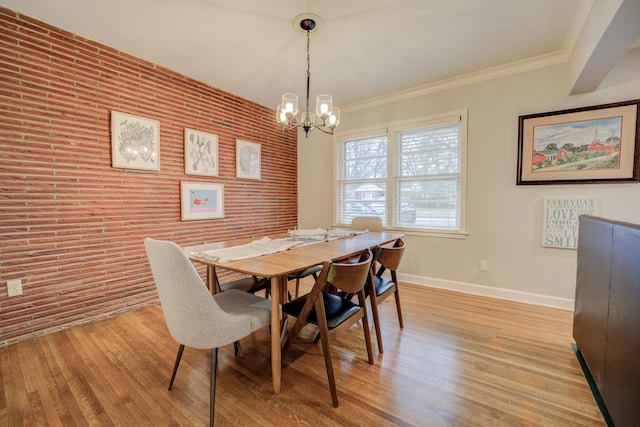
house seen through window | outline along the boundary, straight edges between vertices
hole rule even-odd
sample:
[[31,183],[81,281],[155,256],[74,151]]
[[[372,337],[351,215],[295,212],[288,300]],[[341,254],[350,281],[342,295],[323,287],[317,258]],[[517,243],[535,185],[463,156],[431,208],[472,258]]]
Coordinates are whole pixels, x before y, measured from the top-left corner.
[[466,183],[465,165],[466,143],[466,111],[408,123],[392,123],[384,130],[336,137],[336,205],[335,220],[337,224],[348,225],[355,216],[380,216],[386,228],[406,228],[429,231],[464,232],[464,198]]

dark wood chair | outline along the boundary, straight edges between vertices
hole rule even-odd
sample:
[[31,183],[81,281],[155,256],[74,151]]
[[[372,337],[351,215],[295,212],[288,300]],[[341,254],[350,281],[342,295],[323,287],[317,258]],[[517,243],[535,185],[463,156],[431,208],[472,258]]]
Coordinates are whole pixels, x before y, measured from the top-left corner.
[[[395,296],[396,307],[400,329],[403,328],[403,320],[396,272],[399,266],[407,244],[401,239],[397,239],[392,247],[383,246],[378,248],[376,252],[375,261],[379,266],[375,274],[371,276],[368,282],[366,294],[370,299],[379,352],[383,354],[383,348],[379,317],[378,306],[391,295]],[[388,269],[391,277],[390,279],[383,277],[383,273]]]
[[[283,305],[281,310],[286,314],[297,318],[289,334],[283,350],[283,358],[302,328],[309,322],[318,326],[320,335],[330,391],[333,405],[338,408],[338,399],[334,372],[331,355],[330,341],[335,336],[343,332],[361,320],[367,351],[368,363],[373,364],[373,354],[370,336],[367,309],[365,303],[366,297],[364,291],[364,287],[370,272],[370,268],[373,256],[370,250],[364,250],[357,263],[339,263],[325,262],[319,276],[310,292]],[[358,295],[357,303],[340,295],[327,291],[330,287],[349,294]]]
[[318,279],[318,275],[322,269],[322,265],[319,265],[295,272],[295,273],[288,275],[288,281],[295,280],[295,285],[294,298],[298,298],[299,292],[300,280],[309,276],[311,276],[316,280]]

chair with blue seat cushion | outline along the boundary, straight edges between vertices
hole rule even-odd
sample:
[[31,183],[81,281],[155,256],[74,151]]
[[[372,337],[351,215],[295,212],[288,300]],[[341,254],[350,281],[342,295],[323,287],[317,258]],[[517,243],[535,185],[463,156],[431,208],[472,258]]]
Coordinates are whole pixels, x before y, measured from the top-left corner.
[[[397,239],[392,247],[386,246],[379,247],[376,252],[375,261],[379,266],[378,270],[368,283],[366,293],[370,299],[379,352],[383,354],[383,348],[379,317],[378,306],[391,295],[395,295],[396,309],[400,328],[403,328],[403,320],[396,272],[402,259],[406,244],[402,239]],[[382,276],[386,270],[389,270],[390,278]]]
[[[283,358],[302,328],[308,323],[318,325],[332,401],[335,408],[339,404],[331,354],[330,341],[335,335],[342,333],[361,320],[367,351],[368,363],[373,365],[373,355],[369,329],[367,310],[365,304],[366,297],[364,292],[364,288],[373,258],[371,251],[365,249],[356,263],[339,263],[325,262],[323,267],[313,287],[309,293],[284,304],[282,308],[283,312],[297,319],[290,331],[283,350]],[[338,294],[328,292],[329,287],[348,293],[358,295],[357,303]]]

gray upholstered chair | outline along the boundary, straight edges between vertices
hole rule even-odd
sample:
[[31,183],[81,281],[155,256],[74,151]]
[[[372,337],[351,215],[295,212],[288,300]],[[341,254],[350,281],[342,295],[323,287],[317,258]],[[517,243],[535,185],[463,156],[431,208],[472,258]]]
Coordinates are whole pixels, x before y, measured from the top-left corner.
[[351,222],[350,229],[357,230],[368,230],[372,232],[382,232],[382,221],[380,217],[374,216],[360,216],[358,217],[354,217]]
[[147,238],[144,242],[167,326],[171,335],[179,344],[179,348],[168,388],[171,390],[185,346],[211,350],[210,415],[210,425],[214,426],[215,391],[218,348],[236,341],[259,329],[270,325],[270,301],[246,292],[235,290],[229,290],[212,296],[183,250],[175,243]]

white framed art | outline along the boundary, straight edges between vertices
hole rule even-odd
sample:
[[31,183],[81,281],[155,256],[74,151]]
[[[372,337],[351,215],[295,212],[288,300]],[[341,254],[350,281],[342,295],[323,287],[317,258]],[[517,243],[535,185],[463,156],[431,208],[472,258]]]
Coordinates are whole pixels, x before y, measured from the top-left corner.
[[185,128],[184,132],[185,174],[209,176],[218,176],[218,136],[216,135]]
[[260,144],[237,139],[236,142],[236,177],[240,178],[254,179],[261,180],[261,146]]
[[114,111],[111,111],[111,120],[112,158],[112,167],[149,170],[159,171],[160,167],[159,132],[159,121]]
[[207,219],[224,218],[224,184],[214,184],[195,182],[181,182],[181,221],[194,220],[202,220]]

